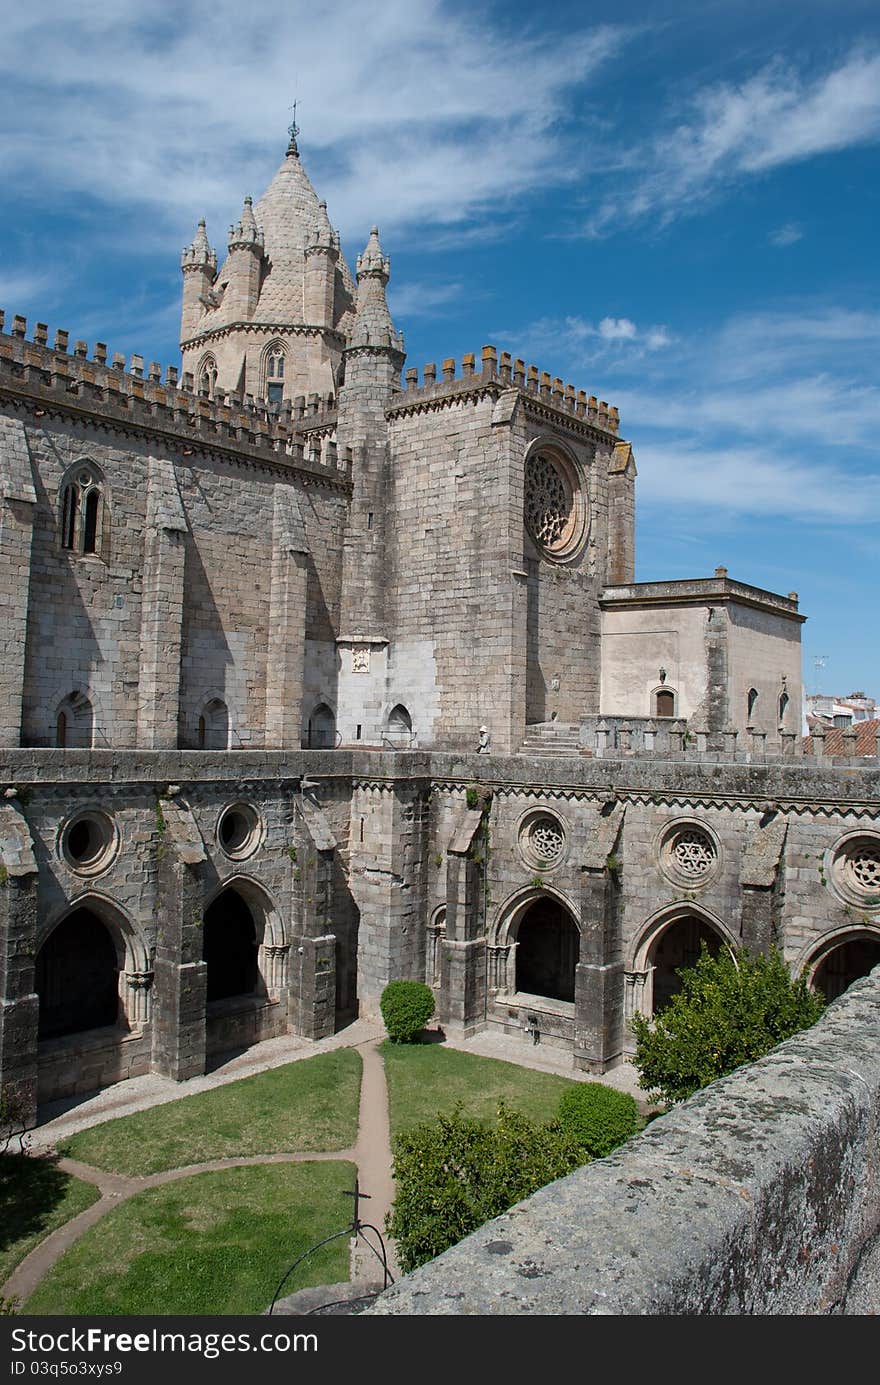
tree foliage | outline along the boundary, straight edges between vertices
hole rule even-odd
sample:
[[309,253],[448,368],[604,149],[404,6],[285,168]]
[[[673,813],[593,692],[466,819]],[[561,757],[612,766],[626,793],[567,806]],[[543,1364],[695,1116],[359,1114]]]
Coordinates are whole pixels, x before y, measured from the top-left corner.
[[462,1114],[460,1107],[450,1114],[421,1124],[402,1134],[395,1142],[394,1173],[398,1192],[387,1228],[395,1240],[400,1267],[407,1272],[428,1261],[545,1184],[567,1174],[588,1160],[586,1154],[556,1122],[538,1124],[502,1104],[494,1128]]
[[430,988],[422,982],[411,980],[394,980],[384,988],[380,1001],[380,1010],[391,1042],[411,1042],[419,1035],[435,1011],[435,998]]
[[666,1008],[651,1022],[637,1014],[632,1023],[638,1046],[634,1058],[642,1088],[670,1103],[682,1100],[717,1078],[763,1056],[778,1043],[815,1022],[824,1008],[824,999],[811,992],[803,978],[793,979],[779,951],[753,955],[743,948],[734,955],[724,947],[714,959],[703,942],[696,966],[679,971],[683,989],[673,997]]

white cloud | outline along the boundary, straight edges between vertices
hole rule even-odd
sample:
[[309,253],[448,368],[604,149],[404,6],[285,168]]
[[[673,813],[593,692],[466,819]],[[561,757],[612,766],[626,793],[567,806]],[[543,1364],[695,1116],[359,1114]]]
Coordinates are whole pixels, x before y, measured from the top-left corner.
[[598,335],[606,341],[627,340],[634,340],[638,334],[635,324],[627,318],[616,318],[606,317],[601,320],[598,325]]
[[549,35],[506,34],[478,15],[431,0],[388,0],[367,10],[356,0],[316,7],[300,0],[277,6],[263,23],[247,23],[236,0],[191,0],[185,7],[102,5],[95,0],[43,0],[37,7],[5,7],[0,52],[0,177],[23,196],[50,204],[67,197],[68,211],[96,200],[114,210],[135,204],[153,226],[158,215],[177,227],[182,240],[203,210],[217,235],[237,211],[245,191],[258,195],[283,151],[288,103],[297,95],[305,161],[329,202],[331,216],[343,234],[364,235],[378,207],[385,228],[426,220],[440,225],[464,222],[487,207],[508,203],[526,189],[571,179],[575,171],[561,155],[558,118],[571,87],[588,79],[626,41],[624,28],[605,26],[572,32],[563,48]]
[[693,514],[702,510],[737,515],[777,516],[786,520],[809,520],[850,525],[876,522],[880,517],[880,477],[862,477],[855,493],[852,475],[841,467],[806,463],[797,458],[765,448],[713,448],[688,441],[677,445],[648,442],[637,445],[640,503],[679,510],[686,505]]
[[806,77],[778,59],[739,84],[723,83],[701,88],[690,100],[686,108],[673,113],[660,131],[641,145],[620,152],[616,176],[624,191],[601,202],[586,229],[595,235],[611,231],[623,219],[635,220],[649,215],[663,224],[692,211],[727,184],[787,164],[880,139],[880,53],[856,48],[840,65],[821,75]]
[[804,234],[802,227],[796,223],[789,222],[771,232],[768,238],[770,244],[782,248],[795,243],[802,239]]
[[659,352],[673,344],[674,338],[664,325],[641,326],[626,317],[606,317],[596,322],[577,316],[568,316],[564,318],[543,318],[516,330],[502,328],[494,331],[494,336],[505,349],[512,349],[518,356],[546,359],[552,370],[565,370],[574,377],[581,370],[598,366],[632,365],[649,353]]

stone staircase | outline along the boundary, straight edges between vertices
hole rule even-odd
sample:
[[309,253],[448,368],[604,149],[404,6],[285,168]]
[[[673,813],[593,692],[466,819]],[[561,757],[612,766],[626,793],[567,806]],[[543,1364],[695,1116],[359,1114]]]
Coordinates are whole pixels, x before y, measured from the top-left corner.
[[563,724],[558,722],[545,722],[528,725],[520,753],[538,757],[553,756],[573,756],[581,753],[579,726]]

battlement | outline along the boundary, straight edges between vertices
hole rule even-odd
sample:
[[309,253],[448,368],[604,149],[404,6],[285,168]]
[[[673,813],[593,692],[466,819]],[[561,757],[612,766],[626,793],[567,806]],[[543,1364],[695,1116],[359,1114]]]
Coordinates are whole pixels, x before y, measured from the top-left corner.
[[479,371],[475,354],[471,353],[462,356],[460,376],[456,376],[456,360],[450,357],[441,362],[439,379],[436,364],[430,363],[424,366],[420,386],[418,368],[408,368],[405,373],[405,391],[395,403],[395,408],[405,408],[422,401],[432,401],[468,391],[493,380],[504,387],[514,387],[555,409],[616,435],[619,431],[619,412],[617,408],[543,371],[504,351],[499,354],[493,345],[482,347]]
[[242,448],[299,467],[351,478],[350,448],[338,454],[335,438],[337,411],[334,395],[309,394],[278,405],[250,395],[227,394],[213,400],[207,391],[195,392],[192,374],[168,365],[163,374],[161,365],[136,354],[109,353],[106,344],[97,341],[91,351],[87,342],[76,339],[71,352],[68,331],[56,329],[51,348],[47,324],[37,323],[29,340],[25,317],[14,315],[9,333],[5,328],[5,312],[0,308],[0,387],[23,395],[102,416],[113,415],[129,424],[170,431],[204,445]]

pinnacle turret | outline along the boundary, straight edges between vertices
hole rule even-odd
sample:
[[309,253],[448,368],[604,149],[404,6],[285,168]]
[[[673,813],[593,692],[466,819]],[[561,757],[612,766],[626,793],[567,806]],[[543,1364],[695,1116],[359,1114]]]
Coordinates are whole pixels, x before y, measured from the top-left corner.
[[354,346],[366,345],[391,347],[398,352],[404,351],[402,335],[396,332],[387,304],[385,291],[390,275],[390,260],[383,253],[377,227],[373,225],[365,250],[357,259],[357,272],[358,290],[356,312],[350,344]]
[[358,283],[364,276],[373,276],[380,277],[386,285],[390,276],[390,260],[383,253],[379,237],[378,227],[374,225],[371,230],[367,244],[363,253],[358,256],[356,268]]
[[229,233],[229,249],[240,246],[262,248],[263,238],[254,216],[252,199],[249,195],[245,197],[242,213],[238,223],[230,226]]
[[210,269],[212,273],[216,273],[217,259],[215,250],[210,246],[206,232],[206,220],[202,217],[198,223],[197,230],[190,246],[185,246],[182,252],[181,265],[183,271]]

